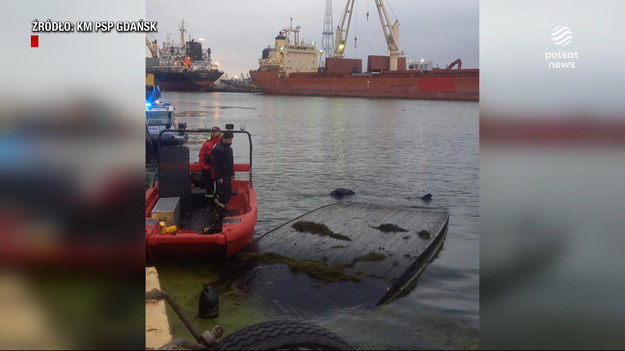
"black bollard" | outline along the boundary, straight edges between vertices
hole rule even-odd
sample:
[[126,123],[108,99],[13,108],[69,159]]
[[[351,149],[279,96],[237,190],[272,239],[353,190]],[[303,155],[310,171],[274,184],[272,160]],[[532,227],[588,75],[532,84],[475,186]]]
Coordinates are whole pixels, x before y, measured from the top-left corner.
[[206,285],[203,290],[200,296],[199,301],[199,306],[198,313],[200,317],[205,318],[214,318],[219,316],[219,300],[217,292],[210,286]]

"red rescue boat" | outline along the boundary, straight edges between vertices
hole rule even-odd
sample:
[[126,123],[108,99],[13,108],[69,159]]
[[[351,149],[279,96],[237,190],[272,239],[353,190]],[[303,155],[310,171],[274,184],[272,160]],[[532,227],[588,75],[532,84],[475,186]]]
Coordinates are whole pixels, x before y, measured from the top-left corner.
[[[252,239],[258,213],[256,195],[252,179],[252,142],[250,133],[243,130],[239,131],[233,130],[233,125],[227,125],[226,129],[236,134],[246,134],[249,141],[249,163],[234,163],[234,172],[247,172],[250,178],[240,179],[239,173],[232,182],[232,196],[226,207],[227,213],[220,233],[205,234],[203,230],[211,225],[214,215],[211,210],[207,210],[206,186],[203,182],[200,163],[189,161],[189,149],[185,146],[177,146],[163,147],[159,157],[159,178],[146,192],[146,254],[152,258],[165,255],[202,256],[213,258],[226,258],[232,256],[246,246]],[[197,130],[184,130],[188,133],[210,133],[210,129],[199,129]]]

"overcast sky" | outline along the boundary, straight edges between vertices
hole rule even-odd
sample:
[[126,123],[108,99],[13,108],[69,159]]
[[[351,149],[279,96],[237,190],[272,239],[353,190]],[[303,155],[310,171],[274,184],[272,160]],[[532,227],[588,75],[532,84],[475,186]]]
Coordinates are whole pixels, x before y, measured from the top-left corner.
[[[481,108],[499,112],[493,114],[500,115],[511,114],[527,116],[532,115],[542,118],[547,114],[555,114],[563,118],[573,115],[611,115],[621,120],[625,109],[622,83],[625,79],[625,71],[618,63],[625,55],[625,47],[622,43],[625,26],[622,15],[625,11],[625,2],[612,0],[595,0],[590,7],[585,0],[566,1],[516,0],[482,0],[480,4],[480,20],[481,42],[480,98]],[[572,40],[568,46],[558,46],[553,42],[551,32],[559,25],[568,26],[572,32]],[[546,54],[577,52],[577,58],[546,60]],[[575,62],[575,67],[571,69],[550,69],[547,62]]]
[[[293,17],[293,26],[301,26],[300,38],[310,42],[315,41],[318,49],[322,49],[321,44],[326,0],[301,0],[295,1],[273,0],[254,1],[250,0],[187,0],[182,2],[166,0],[146,0],[146,19],[158,21],[159,32],[149,38],[158,40],[159,44],[165,40],[168,33],[172,34],[172,39],[179,41],[179,23],[184,19],[188,33],[193,39],[205,38],[203,48],[211,47],[212,57],[230,77],[256,69],[263,48],[273,44],[274,38],[281,29],[289,25],[290,18]],[[400,50],[404,51],[407,60],[417,60],[425,58],[443,67],[460,57],[464,67],[471,68],[478,67],[479,57],[479,9],[477,0],[385,0],[390,21],[400,20]],[[374,1],[370,0],[360,0],[355,3],[345,56],[363,59],[363,66],[366,70],[366,55],[386,55],[388,51]],[[337,26],[346,4],[345,0],[333,0],[333,28]],[[354,47],[354,37],[357,37],[357,47]]]

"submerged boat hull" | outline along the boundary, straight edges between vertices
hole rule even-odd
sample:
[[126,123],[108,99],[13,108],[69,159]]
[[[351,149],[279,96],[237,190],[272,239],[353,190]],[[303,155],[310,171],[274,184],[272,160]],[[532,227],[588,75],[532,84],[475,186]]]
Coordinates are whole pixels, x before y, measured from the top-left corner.
[[411,206],[401,205],[394,202],[380,203],[345,201],[324,206],[309,212],[282,225],[257,238],[253,246],[238,255],[244,264],[232,266],[230,275],[236,277],[237,286],[251,296],[269,301],[271,305],[279,305],[281,311],[301,316],[312,314],[318,317],[326,313],[355,308],[371,308],[388,303],[408,293],[417,287],[415,282],[442,249],[448,231],[450,212],[445,208]]

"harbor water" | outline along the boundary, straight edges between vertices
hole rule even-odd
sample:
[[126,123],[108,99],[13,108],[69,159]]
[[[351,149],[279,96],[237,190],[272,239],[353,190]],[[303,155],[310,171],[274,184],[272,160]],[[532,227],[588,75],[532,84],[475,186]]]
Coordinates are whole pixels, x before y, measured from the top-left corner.
[[[267,96],[259,94],[163,92],[161,100],[175,105],[177,120],[191,129],[234,124],[236,130],[242,126],[253,135],[253,179],[257,194],[259,212],[255,238],[275,227],[318,207],[337,201],[328,194],[339,187],[352,189],[358,198],[368,201],[449,208],[451,214],[448,235],[442,250],[419,278],[416,286],[408,295],[373,310],[343,310],[317,317],[306,316],[309,320],[333,331],[358,348],[465,349],[479,346],[479,123],[478,102],[434,101],[416,100]],[[163,269],[161,284],[166,291],[195,287],[204,262],[187,262],[183,264],[157,263],[157,268]],[[246,162],[247,142],[241,134],[234,138],[235,162]],[[196,162],[202,143],[206,137],[191,133],[188,145],[192,162]],[[420,197],[428,193],[432,194],[432,200],[426,204]],[[270,315],[263,319],[280,319],[281,315]]]

